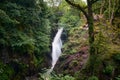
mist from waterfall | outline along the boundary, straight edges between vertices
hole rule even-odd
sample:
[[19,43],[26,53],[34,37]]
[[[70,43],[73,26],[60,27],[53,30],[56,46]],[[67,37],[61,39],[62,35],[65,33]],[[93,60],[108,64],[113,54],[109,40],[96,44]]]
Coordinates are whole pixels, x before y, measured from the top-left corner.
[[61,50],[62,46],[61,35],[63,31],[63,28],[58,29],[58,33],[57,31],[55,38],[54,36],[54,39],[52,43],[52,64],[51,62],[52,65],[50,69],[47,73],[50,74],[53,70],[54,67],[62,52]]

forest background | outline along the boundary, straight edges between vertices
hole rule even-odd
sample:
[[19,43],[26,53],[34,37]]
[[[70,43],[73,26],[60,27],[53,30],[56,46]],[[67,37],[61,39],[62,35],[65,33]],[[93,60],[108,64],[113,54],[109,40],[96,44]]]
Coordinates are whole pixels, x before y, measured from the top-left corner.
[[0,80],[22,80],[26,79],[33,80],[44,80],[43,74],[51,65],[51,44],[56,33],[58,28],[64,27],[64,31],[62,35],[63,47],[63,52],[50,78],[52,80],[69,80],[67,79],[74,80],[120,80],[120,14],[120,0],[87,0],[87,3],[81,0],[44,0],[46,1],[40,0],[0,0]]

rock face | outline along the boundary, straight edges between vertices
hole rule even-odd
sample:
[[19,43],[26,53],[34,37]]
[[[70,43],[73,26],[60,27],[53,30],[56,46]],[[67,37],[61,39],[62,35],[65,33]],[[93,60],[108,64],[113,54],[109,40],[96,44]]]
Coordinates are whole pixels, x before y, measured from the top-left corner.
[[86,47],[82,47],[79,52],[76,53],[71,55],[66,56],[62,59],[60,59],[55,68],[55,71],[59,73],[62,73],[60,72],[67,74],[71,74],[71,75],[78,71],[80,71],[85,65],[89,57],[88,50],[88,46],[84,46]]

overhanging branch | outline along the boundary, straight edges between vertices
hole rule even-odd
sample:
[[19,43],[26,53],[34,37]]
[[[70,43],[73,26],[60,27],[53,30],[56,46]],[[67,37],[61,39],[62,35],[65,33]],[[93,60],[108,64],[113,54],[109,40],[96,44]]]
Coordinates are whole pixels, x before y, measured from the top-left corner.
[[78,4],[72,2],[68,0],[65,0],[66,2],[74,7],[78,8],[77,9],[81,10],[83,14],[84,14],[87,19],[88,19],[88,15],[84,8],[82,7]]
[[93,4],[97,2],[98,1],[100,0],[91,0],[92,5]]

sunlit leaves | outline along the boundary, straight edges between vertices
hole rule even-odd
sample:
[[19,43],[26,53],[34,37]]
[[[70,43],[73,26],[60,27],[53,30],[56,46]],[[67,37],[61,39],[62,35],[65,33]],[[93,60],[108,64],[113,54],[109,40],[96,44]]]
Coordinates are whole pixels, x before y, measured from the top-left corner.
[[77,3],[83,7],[83,8],[87,6],[87,3],[85,1],[81,0],[74,0],[75,3]]

